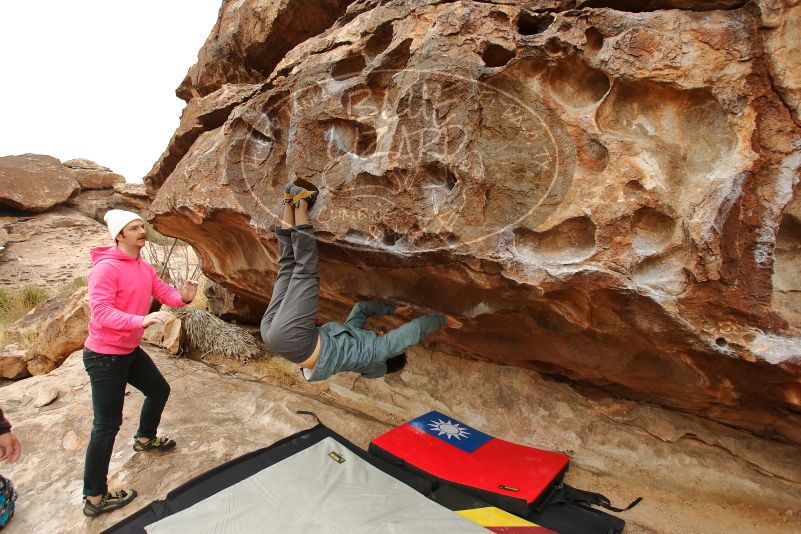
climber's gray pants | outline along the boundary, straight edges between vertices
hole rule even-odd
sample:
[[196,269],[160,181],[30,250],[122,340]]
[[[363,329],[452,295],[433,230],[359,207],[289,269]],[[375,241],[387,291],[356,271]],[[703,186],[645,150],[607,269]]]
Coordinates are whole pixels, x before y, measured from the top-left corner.
[[277,228],[276,232],[279,244],[278,271],[271,300],[261,322],[261,336],[268,349],[286,358],[294,363],[299,363],[307,359],[314,351],[318,338],[318,331],[315,324],[318,307],[320,268],[316,240],[312,225],[306,224],[287,229]]

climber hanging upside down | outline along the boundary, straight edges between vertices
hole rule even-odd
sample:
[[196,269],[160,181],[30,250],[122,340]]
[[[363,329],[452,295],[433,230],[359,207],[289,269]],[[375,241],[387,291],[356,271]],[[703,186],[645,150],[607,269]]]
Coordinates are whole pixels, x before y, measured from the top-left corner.
[[328,322],[318,328],[315,323],[318,307],[320,270],[316,239],[308,214],[319,193],[289,183],[285,188],[281,228],[275,228],[279,244],[278,271],[271,300],[261,322],[261,336],[268,349],[301,366],[305,378],[310,381],[324,380],[338,372],[347,371],[360,372],[365,378],[379,378],[387,373],[399,370],[405,362],[405,351],[418,343],[428,334],[442,327],[461,328],[462,324],[454,318],[441,314],[424,315],[384,334],[364,329],[365,321],[372,316],[396,315],[409,320],[414,308],[369,301],[357,303],[344,323]]

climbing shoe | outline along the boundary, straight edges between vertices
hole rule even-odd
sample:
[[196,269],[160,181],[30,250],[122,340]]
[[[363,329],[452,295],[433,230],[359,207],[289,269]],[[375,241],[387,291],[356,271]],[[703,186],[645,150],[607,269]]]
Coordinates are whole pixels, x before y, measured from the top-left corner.
[[93,504],[84,496],[84,503],[83,514],[88,517],[95,517],[101,514],[113,511],[123,507],[130,503],[137,495],[135,490],[130,489],[126,490],[120,490],[113,492],[106,492],[103,496],[98,504]]
[[162,451],[174,448],[176,445],[175,441],[166,437],[155,437],[147,442],[143,443],[138,439],[136,437],[133,445],[133,450],[140,452],[154,450],[160,450]]
[[298,207],[301,200],[305,199],[307,203],[307,207],[310,211],[317,198],[319,191],[307,189],[300,186],[293,185],[290,190],[290,193],[292,197],[291,202],[295,207]]
[[293,198],[291,193],[291,189],[296,186],[291,183],[287,183],[284,188],[283,193],[283,204],[288,204],[292,203]]

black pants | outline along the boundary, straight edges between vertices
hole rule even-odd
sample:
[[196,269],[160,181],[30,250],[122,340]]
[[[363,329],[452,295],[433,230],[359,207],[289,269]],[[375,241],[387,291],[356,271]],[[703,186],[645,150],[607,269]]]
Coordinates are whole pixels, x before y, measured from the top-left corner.
[[85,367],[90,378],[94,419],[86,456],[84,474],[84,495],[101,495],[107,491],[107,475],[115,438],[121,424],[126,385],[130,384],[145,394],[145,400],[141,410],[139,428],[135,437],[155,438],[161,415],[170,393],[170,387],[148,354],[141,347],[126,355],[114,355],[100,354],[84,348],[83,358]]

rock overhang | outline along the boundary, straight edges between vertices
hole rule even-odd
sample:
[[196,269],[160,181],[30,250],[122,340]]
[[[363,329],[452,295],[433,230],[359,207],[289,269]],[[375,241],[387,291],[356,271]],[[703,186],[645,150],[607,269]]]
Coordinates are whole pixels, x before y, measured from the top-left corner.
[[[712,416],[725,422],[799,441],[798,366],[777,339],[798,334],[787,309],[773,306],[771,235],[790,235],[780,215],[791,197],[778,184],[782,171],[797,182],[798,166],[787,170],[799,132],[771,87],[768,65],[760,53],[757,14],[747,9],[705,13],[663,12],[635,14],[596,9],[551,13],[537,22],[520,7],[474,3],[379,2],[290,51],[260,88],[245,87],[223,122],[201,130],[159,189],[153,205],[156,228],[195,245],[208,276],[251,300],[268,302],[277,249],[270,228],[276,221],[280,190],[289,179],[310,181],[323,191],[314,212],[322,263],[321,320],[343,319],[353,301],[364,298],[396,300],[465,318],[463,331],[437,333],[432,342],[446,352],[522,365]],[[782,247],[783,265],[794,264],[793,244]]]

